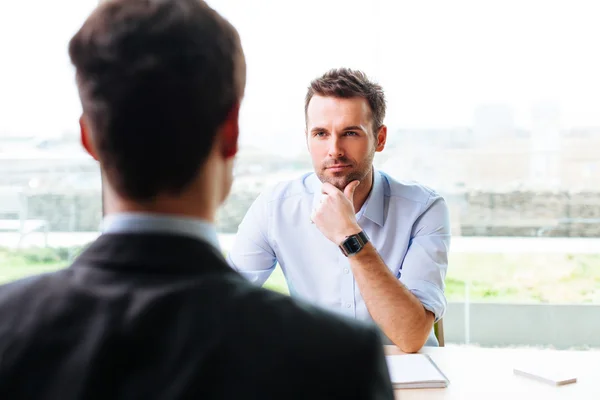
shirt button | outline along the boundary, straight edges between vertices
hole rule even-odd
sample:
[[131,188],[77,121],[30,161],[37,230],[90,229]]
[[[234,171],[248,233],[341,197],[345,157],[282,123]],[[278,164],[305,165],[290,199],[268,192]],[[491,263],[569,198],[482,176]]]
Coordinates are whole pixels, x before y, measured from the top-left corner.
[[348,268],[344,268],[344,270],[343,270],[345,274],[348,274],[349,273],[349,269]]
[[351,304],[349,303],[347,303],[346,306],[347,308],[351,308]]

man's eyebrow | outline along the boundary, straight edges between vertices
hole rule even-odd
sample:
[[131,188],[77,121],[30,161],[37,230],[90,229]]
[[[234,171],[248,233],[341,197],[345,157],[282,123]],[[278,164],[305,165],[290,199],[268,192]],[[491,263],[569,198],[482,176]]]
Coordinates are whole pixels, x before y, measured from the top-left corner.
[[[343,131],[360,131],[364,132],[364,129],[360,126],[356,125],[352,125],[344,128]],[[311,133],[320,132],[327,132],[329,131],[325,128],[321,127],[315,127],[310,130]]]
[[344,131],[357,130],[364,131],[364,129],[363,128],[359,126],[353,125],[354,126],[349,126],[345,128],[344,127]]

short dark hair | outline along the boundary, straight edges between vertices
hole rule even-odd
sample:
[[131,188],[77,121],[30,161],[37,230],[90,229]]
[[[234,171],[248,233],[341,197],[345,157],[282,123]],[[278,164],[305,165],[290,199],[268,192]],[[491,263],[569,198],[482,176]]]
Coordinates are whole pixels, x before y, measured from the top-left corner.
[[76,78],[84,112],[93,132],[92,139],[108,180],[120,195],[132,200],[147,201],[161,193],[178,194],[189,186],[210,153],[218,129],[224,122],[234,106],[241,100],[245,84],[245,65],[238,33],[226,20],[201,0],[109,0],[100,4],[70,41],[69,54],[76,71]]
[[364,72],[347,68],[332,69],[310,83],[305,99],[305,116],[306,120],[309,103],[314,95],[329,97],[345,98],[360,97],[366,99],[371,110],[372,116],[374,133],[376,134],[383,123],[386,111],[386,102],[383,89],[380,85],[370,80]]

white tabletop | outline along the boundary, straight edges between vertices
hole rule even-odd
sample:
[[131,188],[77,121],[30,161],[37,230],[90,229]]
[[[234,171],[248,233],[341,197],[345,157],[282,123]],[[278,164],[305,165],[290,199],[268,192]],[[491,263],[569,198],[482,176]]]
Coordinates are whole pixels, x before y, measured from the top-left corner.
[[[421,352],[430,356],[451,382],[446,389],[424,389],[396,390],[395,397],[402,400],[459,399],[572,399],[576,400],[593,399],[600,400],[600,351],[564,351],[533,349],[508,349],[502,348],[494,349],[471,347],[452,346],[440,348],[424,348]],[[513,369],[521,365],[533,363],[543,365],[557,365],[578,378],[576,383],[563,386],[554,386],[513,374]],[[385,354],[403,354],[394,346],[385,346]]]

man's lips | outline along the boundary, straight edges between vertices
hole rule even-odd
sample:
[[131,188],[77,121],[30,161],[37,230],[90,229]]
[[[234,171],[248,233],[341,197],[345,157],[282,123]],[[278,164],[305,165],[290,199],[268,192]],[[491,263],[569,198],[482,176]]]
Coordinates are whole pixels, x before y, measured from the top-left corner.
[[334,172],[339,172],[344,170],[351,167],[349,166],[351,165],[333,165],[335,166],[330,166],[326,168],[328,170]]

